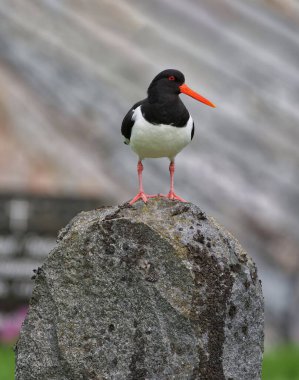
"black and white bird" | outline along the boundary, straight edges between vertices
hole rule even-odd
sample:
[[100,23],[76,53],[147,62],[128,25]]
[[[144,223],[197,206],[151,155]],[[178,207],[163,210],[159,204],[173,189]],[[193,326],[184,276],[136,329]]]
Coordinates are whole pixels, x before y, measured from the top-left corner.
[[122,134],[125,138],[125,142],[139,157],[137,168],[139,183],[139,193],[129,202],[132,204],[141,198],[145,203],[149,198],[154,196],[145,194],[142,182],[142,173],[143,169],[142,160],[146,158],[153,158],[168,157],[170,161],[169,169],[170,173],[170,190],[166,197],[175,200],[186,201],[174,193],[174,184],[175,158],[178,153],[192,141],[194,134],[194,123],[192,118],[179,96],[181,92],[211,107],[215,107],[215,105],[188,87],[185,83],[185,77],[179,70],[169,69],[163,71],[156,76],[151,83],[147,91],[148,95],[147,98],[136,103],[129,111],[123,119],[121,130]]

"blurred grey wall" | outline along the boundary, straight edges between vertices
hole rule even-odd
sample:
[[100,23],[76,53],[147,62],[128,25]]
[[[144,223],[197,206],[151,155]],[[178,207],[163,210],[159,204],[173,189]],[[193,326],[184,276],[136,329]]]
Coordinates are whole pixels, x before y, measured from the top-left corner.
[[[299,177],[298,173],[299,103],[299,9],[297,1],[187,0],[118,1],[38,0],[9,0],[0,3],[0,190],[62,195],[112,197],[116,203],[128,200],[137,191],[136,157],[123,142],[120,132],[122,118],[132,104],[144,97],[149,83],[158,72],[166,68],[176,68],[184,72],[188,85],[214,102],[218,106],[214,111],[184,96],[184,101],[193,115],[196,128],[194,141],[177,158],[176,188],[178,194],[199,205],[234,233],[257,262],[266,298],[267,322],[266,338],[268,343],[284,340],[299,340],[299,281],[298,277],[299,261]],[[168,162],[163,160],[146,160],[144,173],[146,192],[168,192]]]

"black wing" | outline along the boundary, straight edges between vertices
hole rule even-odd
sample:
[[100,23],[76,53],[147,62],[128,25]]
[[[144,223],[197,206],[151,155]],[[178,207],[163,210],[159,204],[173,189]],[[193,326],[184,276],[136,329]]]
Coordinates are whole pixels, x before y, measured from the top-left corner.
[[128,140],[130,140],[132,129],[132,128],[134,124],[134,120],[132,120],[132,117],[135,109],[142,104],[143,100],[138,102],[129,110],[129,111],[124,118],[122,123],[121,130],[122,135]]
[[192,140],[194,136],[195,126],[194,128],[194,123],[193,121],[193,125],[191,133],[191,140]]

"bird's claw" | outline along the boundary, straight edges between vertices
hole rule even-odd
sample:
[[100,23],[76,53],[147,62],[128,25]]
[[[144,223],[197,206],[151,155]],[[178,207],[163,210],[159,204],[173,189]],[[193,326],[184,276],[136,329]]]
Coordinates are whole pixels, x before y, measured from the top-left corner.
[[145,203],[147,203],[148,199],[148,197],[144,192],[140,192],[128,203],[131,205],[133,204],[140,199]]
[[171,200],[178,200],[178,201],[186,203],[187,201],[181,197],[177,195],[172,191],[170,191],[165,197]]
[[187,202],[186,200],[181,197],[177,195],[172,191],[171,191],[166,195],[160,193],[152,195],[146,194],[144,192],[140,192],[128,203],[131,205],[132,205],[139,200],[141,200],[145,203],[147,203],[148,199],[153,198],[159,197],[163,197],[167,198],[171,200],[177,200],[181,202]]
[[153,195],[145,194],[144,192],[140,192],[128,203],[131,205],[133,204],[140,199],[145,203],[147,203],[148,199],[150,198],[154,198],[159,196],[159,194],[155,194]]

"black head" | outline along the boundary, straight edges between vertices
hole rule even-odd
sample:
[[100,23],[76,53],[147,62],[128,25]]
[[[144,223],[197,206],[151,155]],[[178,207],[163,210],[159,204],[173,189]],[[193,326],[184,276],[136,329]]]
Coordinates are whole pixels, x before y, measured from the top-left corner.
[[173,101],[177,101],[179,93],[183,93],[211,107],[216,107],[213,103],[188,87],[185,83],[185,77],[180,71],[172,69],[168,69],[161,72],[154,78],[150,85],[148,89],[148,99],[150,103],[158,102]]
[[152,81],[148,89],[148,93],[149,95],[152,91],[159,90],[165,92],[169,94],[174,94],[178,95],[180,93],[180,89],[179,87],[185,82],[185,78],[184,76],[180,71],[172,69],[168,69],[159,73]]

